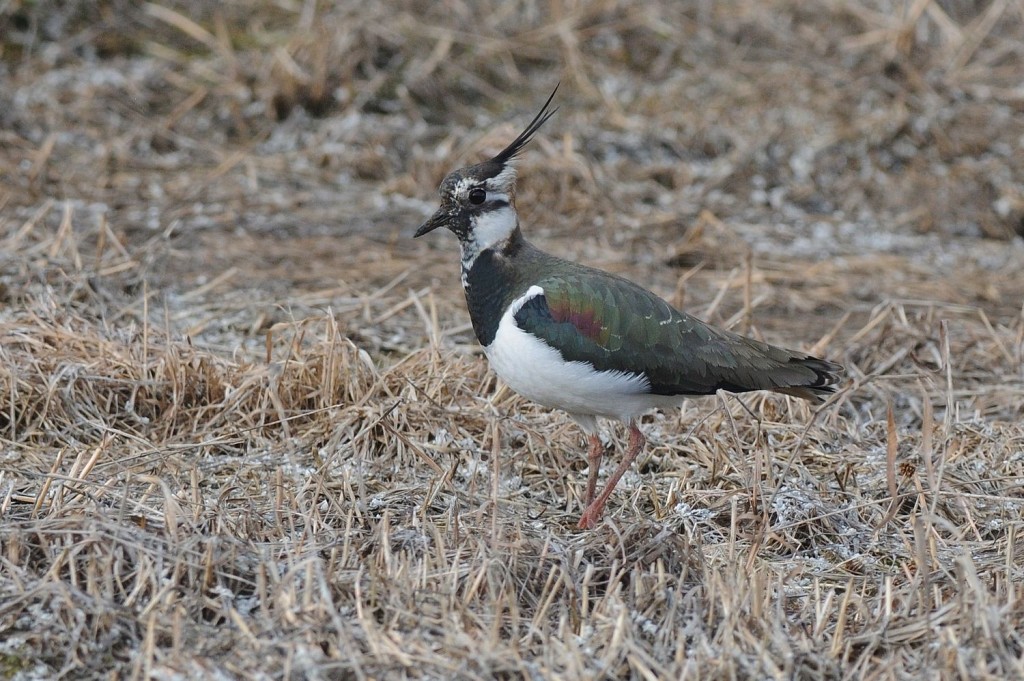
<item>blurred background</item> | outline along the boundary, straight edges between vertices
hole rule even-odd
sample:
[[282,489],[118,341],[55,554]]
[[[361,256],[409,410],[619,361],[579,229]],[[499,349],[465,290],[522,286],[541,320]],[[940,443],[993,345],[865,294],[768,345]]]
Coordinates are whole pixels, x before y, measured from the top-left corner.
[[240,232],[274,239],[323,235],[397,241],[429,210],[435,187],[449,169],[480,159],[523,125],[559,80],[558,112],[525,162],[521,206],[528,233],[539,239],[570,237],[577,249],[614,247],[685,265],[721,265],[743,256],[735,241],[705,234],[717,219],[759,255],[820,260],[831,256],[912,255],[916,264],[950,269],[959,246],[990,242],[993,267],[1024,231],[1021,7],[1005,0],[766,2],[487,2],[8,2],[0,5],[0,83],[4,197],[7,216],[28,216],[46,199],[71,200],[124,235],[174,230],[181,246]]

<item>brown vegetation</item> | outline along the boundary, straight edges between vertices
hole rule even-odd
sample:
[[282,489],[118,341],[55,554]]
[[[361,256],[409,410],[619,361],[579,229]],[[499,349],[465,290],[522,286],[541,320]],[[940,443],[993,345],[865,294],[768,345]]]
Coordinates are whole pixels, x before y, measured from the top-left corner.
[[[1013,0],[650,2],[154,2],[0,2],[0,678],[150,678],[1024,678],[1024,275],[1024,90],[1024,14]],[[645,418],[650,447],[612,496],[604,523],[592,532],[575,531],[587,469],[578,431],[566,417],[523,401],[496,382],[476,348],[459,288],[455,240],[411,241],[445,172],[504,146],[560,79],[559,112],[522,158],[519,207],[527,234],[550,251],[627,275],[705,319],[842,361],[851,382],[821,410],[781,396],[718,397]]]

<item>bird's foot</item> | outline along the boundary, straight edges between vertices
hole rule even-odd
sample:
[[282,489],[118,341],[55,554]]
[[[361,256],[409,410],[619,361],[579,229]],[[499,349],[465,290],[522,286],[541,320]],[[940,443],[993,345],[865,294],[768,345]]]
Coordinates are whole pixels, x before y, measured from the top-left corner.
[[593,529],[598,523],[603,515],[604,503],[599,503],[600,499],[588,505],[582,514],[578,523],[577,528],[583,530]]

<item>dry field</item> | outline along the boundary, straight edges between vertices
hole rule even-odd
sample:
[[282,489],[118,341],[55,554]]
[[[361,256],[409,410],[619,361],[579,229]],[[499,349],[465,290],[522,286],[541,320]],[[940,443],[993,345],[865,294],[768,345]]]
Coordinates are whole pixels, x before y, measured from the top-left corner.
[[[1024,679],[1024,4],[1019,0],[693,0],[274,1],[0,1],[0,679],[317,679]],[[628,276],[707,320],[845,363],[850,381],[820,410],[781,396],[725,394],[644,418],[651,445],[617,489],[597,530],[575,530],[587,471],[581,434],[567,417],[520,400],[490,374],[467,322],[453,237],[409,238],[435,205],[435,188],[447,171],[495,152],[522,128],[559,80],[558,113],[522,157],[519,207],[526,233],[547,250]],[[622,428],[607,433],[622,448]]]

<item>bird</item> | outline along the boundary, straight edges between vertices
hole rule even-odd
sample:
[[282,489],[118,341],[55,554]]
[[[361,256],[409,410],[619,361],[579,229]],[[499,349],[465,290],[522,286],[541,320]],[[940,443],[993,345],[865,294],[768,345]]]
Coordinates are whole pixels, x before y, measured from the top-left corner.
[[[512,142],[491,159],[450,172],[439,185],[440,206],[415,232],[414,239],[444,227],[458,238],[461,254],[461,281],[475,334],[493,371],[516,393],[547,408],[563,410],[580,426],[587,438],[588,477],[578,529],[595,528],[616,485],[647,444],[637,423],[640,416],[653,409],[674,407],[691,397],[764,390],[819,402],[835,391],[845,369],[839,364],[717,328],[673,307],[655,294],[625,278],[544,252],[525,239],[516,207],[516,158],[557,109],[550,109],[557,85],[535,117]],[[600,437],[599,418],[623,422],[628,429],[628,450],[598,495],[597,486],[600,466],[607,453]]]

